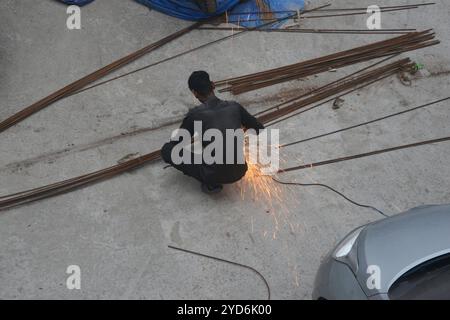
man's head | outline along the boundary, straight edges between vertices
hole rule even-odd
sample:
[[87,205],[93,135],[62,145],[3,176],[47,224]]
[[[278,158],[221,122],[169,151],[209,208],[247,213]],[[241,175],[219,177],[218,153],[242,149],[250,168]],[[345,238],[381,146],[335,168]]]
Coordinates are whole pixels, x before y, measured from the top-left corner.
[[204,71],[194,71],[191,75],[188,81],[189,87],[192,92],[196,98],[202,102],[204,102],[210,95],[214,93],[214,84],[210,80],[209,74]]

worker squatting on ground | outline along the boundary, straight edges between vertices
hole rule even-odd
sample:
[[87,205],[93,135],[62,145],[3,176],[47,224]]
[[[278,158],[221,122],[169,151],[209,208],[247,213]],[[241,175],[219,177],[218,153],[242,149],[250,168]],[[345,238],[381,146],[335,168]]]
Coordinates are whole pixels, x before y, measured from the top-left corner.
[[[218,130],[225,138],[227,130],[254,129],[257,135],[264,127],[258,120],[247,112],[239,103],[231,101],[223,101],[216,97],[214,90],[214,85],[210,80],[208,73],[204,71],[196,71],[190,77],[188,83],[190,89],[194,95],[202,104],[189,111],[184,119],[180,128],[188,131],[192,139],[196,133],[203,137],[203,133],[210,129]],[[198,162],[194,161],[195,154],[186,148],[180,149],[181,153],[189,152],[188,158],[192,160],[177,164],[174,160],[174,148],[181,142],[172,140],[164,145],[162,149],[162,159],[185,174],[194,178],[202,183],[202,191],[209,194],[219,192],[223,189],[223,184],[230,184],[238,181],[244,177],[248,168],[244,158],[240,161],[237,156],[243,153],[244,147],[244,140],[235,138],[233,142],[231,151],[229,143],[227,148],[227,143],[223,143],[223,160],[208,165],[205,161]],[[201,148],[201,153],[212,141],[202,141]],[[233,152],[234,161],[225,160],[227,153]],[[195,132],[199,128],[198,123],[200,123],[202,132]]]

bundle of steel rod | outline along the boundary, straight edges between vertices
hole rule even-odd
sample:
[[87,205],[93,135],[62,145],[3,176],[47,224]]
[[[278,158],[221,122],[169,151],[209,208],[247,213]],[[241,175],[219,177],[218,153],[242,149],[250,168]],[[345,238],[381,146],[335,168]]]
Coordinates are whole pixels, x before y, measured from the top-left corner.
[[120,174],[124,172],[129,171],[145,164],[160,158],[160,151],[158,150],[132,160],[97,171],[84,175],[42,187],[20,192],[6,196],[0,197],[0,210],[34,201],[63,193],[91,183],[100,181]]
[[304,94],[300,96],[295,100],[291,99],[283,104],[285,106],[280,105],[274,110],[269,110],[258,116],[258,120],[265,124],[267,124],[290,114],[293,112],[312,104],[358,86],[364,85],[366,83],[375,81],[397,73],[401,71],[409,71],[413,68],[414,64],[409,58],[405,58],[387,65],[349,77],[342,81],[336,82],[313,91],[313,94]]
[[[257,112],[254,116],[256,117],[275,109],[279,109],[283,106],[298,100],[302,98],[319,92],[353,77],[364,72],[372,69],[377,66],[381,65],[390,60],[399,56],[398,53],[397,55],[393,55],[372,64],[362,69],[360,69],[342,78],[340,78],[332,82],[308,92],[291,98],[287,100],[273,106],[267,109]],[[367,86],[369,84],[362,84],[362,85],[354,88],[353,90],[357,90],[361,87]],[[347,94],[343,92],[340,96],[336,97],[338,98]],[[267,126],[272,124],[266,124]]]
[[124,66],[153,51],[178,38],[186,34],[201,25],[204,22],[199,22],[193,24],[186,28],[180,30],[158,41],[143,48],[120,59],[74,82],[38,101],[29,106],[10,117],[0,123],[0,132],[1,132],[55,102],[83,88],[87,85]]
[[[42,187],[32,189],[1,197],[0,198],[0,210],[16,206],[60,194],[97,182],[104,180],[149,163],[160,158],[160,150],[158,150],[132,160],[101,170],[67,180]],[[357,72],[352,76],[345,77],[339,81],[332,82],[330,85],[314,90],[313,93],[303,95],[291,103],[285,102],[286,106],[273,111],[273,107],[269,109],[257,118],[264,123],[277,119],[306,106],[308,104],[314,103],[353,87],[360,85],[365,82],[368,83],[378,80],[402,70],[409,68],[414,64],[408,59],[403,59],[393,63],[365,72]],[[360,71],[365,71],[369,68],[365,68]]]
[[223,92],[230,92],[236,95],[293,80],[325,72],[331,69],[335,69],[370,60],[404,52],[415,50],[438,44],[439,40],[435,40],[435,33],[431,30],[419,32],[413,32],[397,37],[348,50],[286,66],[243,76],[233,78],[215,82],[216,87],[226,86],[218,91]]

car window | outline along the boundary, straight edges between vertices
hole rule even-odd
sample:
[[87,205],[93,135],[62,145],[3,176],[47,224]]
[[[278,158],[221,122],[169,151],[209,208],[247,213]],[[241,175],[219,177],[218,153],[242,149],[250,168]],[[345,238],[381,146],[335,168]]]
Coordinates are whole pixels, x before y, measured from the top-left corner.
[[393,300],[446,300],[450,299],[450,253],[425,262],[409,271],[402,276],[393,284],[389,290],[389,298]]

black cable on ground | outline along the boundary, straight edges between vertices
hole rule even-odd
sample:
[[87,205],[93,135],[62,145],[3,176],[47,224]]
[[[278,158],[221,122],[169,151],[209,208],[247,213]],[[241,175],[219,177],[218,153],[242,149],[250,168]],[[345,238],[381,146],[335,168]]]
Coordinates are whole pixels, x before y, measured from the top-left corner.
[[349,202],[359,207],[371,209],[377,212],[387,218],[389,216],[380,210],[372,206],[368,205],[361,204],[349,198],[342,193],[331,187],[327,185],[323,184],[315,183],[307,184],[292,182],[286,182],[280,181],[272,177],[273,181],[274,181],[280,184],[285,185],[297,186],[308,187],[314,186],[326,188],[332,191],[340,196]]
[[245,268],[250,270],[257,274],[263,281],[266,287],[267,287],[268,295],[268,300],[272,299],[271,298],[271,293],[270,288],[267,281],[261,273],[252,267],[246,265],[231,261],[216,257],[196,252],[189,250],[176,247],[169,245],[168,247],[172,249],[199,256],[207,258],[226,263]]

